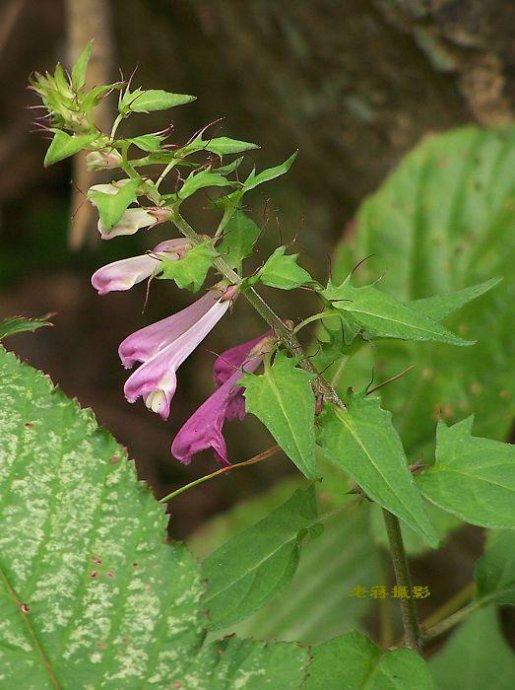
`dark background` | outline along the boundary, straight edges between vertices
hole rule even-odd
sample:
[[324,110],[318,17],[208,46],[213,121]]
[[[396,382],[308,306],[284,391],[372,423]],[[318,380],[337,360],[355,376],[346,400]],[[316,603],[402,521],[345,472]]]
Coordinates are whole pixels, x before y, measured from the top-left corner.
[[[161,129],[172,119],[179,142],[203,125],[223,116],[215,131],[261,144],[262,148],[253,158],[259,167],[277,163],[299,148],[301,153],[291,173],[275,185],[271,200],[267,188],[255,196],[254,217],[269,219],[261,250],[294,239],[305,253],[303,262],[315,275],[326,275],[331,249],[352,226],[353,213],[364,196],[375,189],[408,149],[426,134],[472,121],[490,125],[510,122],[515,95],[515,5],[505,0],[361,0],[296,2],[289,0],[226,0],[189,2],[185,0],[37,0],[3,0],[0,9],[0,315],[56,313],[54,328],[12,338],[7,345],[50,376],[63,390],[94,410],[101,424],[110,429],[136,459],[139,473],[161,495],[216,467],[210,457],[200,458],[187,468],[179,466],[168,453],[172,435],[211,389],[210,372],[214,352],[258,334],[263,326],[241,303],[182,368],[170,422],[163,423],[140,404],[129,406],[121,393],[125,375],[116,355],[117,344],[130,332],[187,304],[191,297],[164,283],[153,286],[148,308],[142,315],[145,287],[99,298],[89,284],[91,272],[107,261],[139,252],[160,241],[162,230],[100,243],[83,193],[92,182],[79,164],[75,172],[68,161],[45,171],[42,162],[47,141],[32,131],[36,96],[25,88],[31,71],[52,69],[57,59],[68,65],[93,34],[96,38],[93,80],[116,80],[119,67],[126,76],[138,67],[134,84],[196,94],[199,100],[189,106],[134,121],[139,133]],[[172,532],[184,536],[212,514],[265,487],[290,470],[285,460],[278,458],[205,485],[176,504]],[[239,461],[268,446],[269,438],[254,420],[227,426],[231,458]],[[284,317],[298,319],[309,309],[308,297],[282,296],[277,308]],[[189,212],[198,228],[209,230],[212,217],[201,198]]]

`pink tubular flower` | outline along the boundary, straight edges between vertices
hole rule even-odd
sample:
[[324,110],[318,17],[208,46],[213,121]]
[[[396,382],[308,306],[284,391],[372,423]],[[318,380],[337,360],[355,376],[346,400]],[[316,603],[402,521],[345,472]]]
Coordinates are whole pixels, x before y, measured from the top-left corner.
[[159,244],[149,253],[113,262],[98,269],[91,278],[92,284],[100,296],[112,291],[121,291],[128,290],[136,284],[153,275],[159,265],[161,257],[171,260],[176,260],[182,257],[190,246],[189,241],[183,238],[164,241]]
[[109,230],[105,230],[100,219],[98,222],[98,229],[101,235],[101,239],[107,240],[118,236],[135,234],[139,229],[152,227],[156,225],[168,221],[171,215],[169,209],[157,207],[149,208],[144,208],[137,207],[133,208],[128,208],[123,214],[121,218],[116,225]]
[[119,353],[124,367],[130,367],[137,361],[144,362],[127,380],[124,389],[126,399],[132,404],[142,395],[147,407],[166,420],[169,415],[171,402],[177,386],[176,373],[178,368],[214,327],[226,312],[236,296],[234,287],[229,287],[224,291],[212,290],[192,305],[178,313],[140,330],[125,339],[120,346]]
[[224,420],[243,419],[245,415],[245,406],[241,388],[238,384],[244,372],[254,372],[262,361],[265,352],[272,342],[272,336],[265,335],[230,349],[217,358],[214,367],[215,380],[220,386],[196,411],[187,421],[179,431],[172,444],[171,451],[173,456],[182,463],[189,464],[194,454],[211,447],[214,452],[216,460],[222,465],[229,465],[226,444],[222,432]]

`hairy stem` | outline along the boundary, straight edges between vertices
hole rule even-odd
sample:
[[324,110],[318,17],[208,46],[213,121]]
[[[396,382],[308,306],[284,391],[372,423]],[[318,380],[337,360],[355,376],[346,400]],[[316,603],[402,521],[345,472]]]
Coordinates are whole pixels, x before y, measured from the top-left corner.
[[[406,587],[408,592],[411,592],[411,578],[398,518],[387,510],[383,508],[383,515],[389,542],[392,561],[397,585],[400,587]],[[399,598],[404,632],[405,646],[416,651],[420,650],[420,631],[417,616],[415,603],[412,598],[403,598]]]

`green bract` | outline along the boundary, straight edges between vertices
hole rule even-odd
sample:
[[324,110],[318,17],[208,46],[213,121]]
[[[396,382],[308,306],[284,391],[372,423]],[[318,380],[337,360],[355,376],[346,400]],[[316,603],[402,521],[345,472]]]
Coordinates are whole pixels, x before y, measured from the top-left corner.
[[289,290],[294,289],[312,282],[312,278],[308,272],[297,264],[297,260],[298,254],[285,255],[286,247],[282,246],[277,248],[274,252],[267,260],[258,273],[260,281],[269,286],[285,290]]
[[214,249],[210,240],[206,241],[189,249],[185,256],[178,260],[163,259],[160,266],[160,277],[166,279],[173,279],[179,288],[191,290],[193,292],[198,292],[203,285],[213,260],[219,254]]

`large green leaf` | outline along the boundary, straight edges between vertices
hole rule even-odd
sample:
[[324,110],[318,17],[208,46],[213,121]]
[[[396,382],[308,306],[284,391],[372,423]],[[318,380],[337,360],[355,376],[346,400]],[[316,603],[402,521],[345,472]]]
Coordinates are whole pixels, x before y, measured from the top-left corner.
[[505,276],[501,284],[450,319],[445,325],[463,337],[478,342],[471,348],[452,348],[447,346],[396,342],[381,343],[365,348],[340,377],[342,391],[349,385],[366,385],[373,367],[377,379],[386,379],[413,363],[417,368],[409,375],[381,391],[385,406],[393,411],[395,422],[410,456],[415,456],[432,444],[435,417],[440,415],[449,421],[457,421],[466,414],[476,412],[478,434],[503,439],[509,430],[515,409],[515,378],[507,376],[515,361],[515,312],[512,307],[515,300],[515,130],[497,131],[466,127],[445,134],[427,138],[408,156],[375,194],[365,201],[357,215],[357,228],[351,239],[343,241],[332,264],[334,282],[341,282],[361,258],[370,257],[355,273],[355,279],[365,285],[385,274],[377,287],[406,303],[440,294],[444,295],[498,276]]
[[515,531],[509,530],[492,534],[487,543],[487,548],[484,555],[477,562],[475,570],[475,578],[477,585],[477,599],[487,599],[498,603],[515,605]]
[[105,192],[92,188],[88,192],[88,197],[98,210],[101,223],[104,231],[106,232],[112,229],[120,220],[122,216],[130,204],[136,201],[138,189],[140,183],[140,179],[132,179],[127,181],[121,186],[113,192]]
[[328,511],[319,518],[324,530],[321,535],[303,545],[299,565],[293,579],[277,597],[251,617],[237,626],[224,631],[261,639],[277,639],[285,641],[301,641],[307,643],[320,643],[358,627],[364,616],[369,613],[374,601],[369,595],[370,588],[382,580],[382,574],[378,550],[372,540],[368,526],[367,505],[356,505],[355,499],[350,499],[341,509]]
[[314,488],[298,491],[285,503],[254,525],[234,536],[207,557],[202,563],[202,573],[208,585],[204,603],[209,612],[210,629],[222,628],[239,621],[255,611],[274,596],[292,577],[297,567],[302,540],[319,525]]
[[303,690],[436,690],[427,665],[417,653],[406,649],[391,651],[384,651],[375,646],[368,638],[357,632],[352,632],[346,635],[336,638],[313,649],[313,658]]
[[363,489],[368,496],[407,523],[433,547],[438,545],[439,539],[425,511],[420,493],[415,484],[411,475],[400,439],[392,423],[390,413],[381,408],[377,399],[354,395],[349,397],[346,410],[328,406],[320,420],[320,431],[318,440],[325,456],[331,463],[348,473]]
[[165,543],[166,515],[144,484],[139,483],[123,449],[107,433],[98,428],[92,415],[64,397],[45,377],[0,348],[0,555],[0,686],[30,690],[93,688],[100,690],[114,690],[179,687],[185,690],[215,690],[236,687],[255,689],[268,686],[285,690],[299,688],[307,653],[296,645],[257,643],[235,639],[212,645],[203,644],[205,619],[201,608],[202,588],[200,572],[193,558],[182,545]]
[[242,380],[244,386],[247,411],[255,415],[267,427],[283,450],[307,478],[317,479],[315,455],[315,437],[313,424],[315,412],[315,400],[310,381],[313,375],[295,366],[295,361],[282,352],[278,352],[272,364],[265,363],[265,372],[260,376],[245,374]]
[[430,665],[439,690],[455,690],[459,688],[465,690],[512,690],[515,683],[515,654],[504,639],[500,630],[495,607],[489,607],[472,614],[468,620],[458,628],[442,651],[433,658]]
[[434,465],[417,476],[417,484],[426,497],[435,504],[468,522],[481,526],[497,528],[515,528],[515,446],[489,439],[472,437],[473,417],[469,418],[450,427],[440,422],[437,431],[436,460]]
[[456,336],[447,329],[426,315],[423,309],[413,309],[371,285],[360,287],[353,287],[347,279],[339,286],[330,283],[322,293],[323,297],[332,303],[334,307],[345,314],[350,313],[351,317],[361,328],[364,332],[365,336],[373,338],[388,338],[404,340],[425,341],[444,343],[455,345],[468,345],[473,344]]

